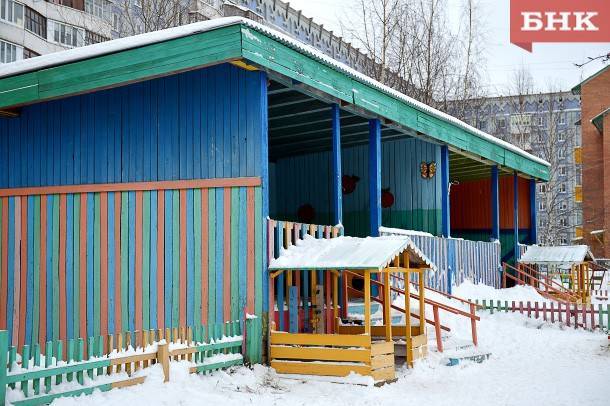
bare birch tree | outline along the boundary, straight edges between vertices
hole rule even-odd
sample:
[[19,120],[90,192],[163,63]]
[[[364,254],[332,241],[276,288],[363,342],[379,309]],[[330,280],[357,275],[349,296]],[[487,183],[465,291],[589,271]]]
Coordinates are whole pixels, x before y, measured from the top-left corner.
[[118,28],[119,36],[123,37],[179,26],[188,23],[188,19],[190,4],[188,0],[113,0],[118,12]]

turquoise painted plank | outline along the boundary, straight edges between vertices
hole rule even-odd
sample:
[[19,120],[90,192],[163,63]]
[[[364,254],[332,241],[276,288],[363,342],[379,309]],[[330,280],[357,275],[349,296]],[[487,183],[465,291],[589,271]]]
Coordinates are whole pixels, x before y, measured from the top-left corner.
[[26,307],[29,311],[26,312],[25,328],[25,343],[31,346],[35,343],[32,341],[33,317],[32,307],[33,301],[34,279],[34,254],[34,196],[27,196],[27,261],[26,294]]
[[93,201],[94,201],[93,238],[93,254],[94,252],[93,272],[93,333],[96,337],[100,335],[101,325],[100,319],[101,315],[101,264],[100,249],[101,245],[100,240],[101,236],[100,223],[100,194],[95,192]]
[[172,297],[173,269],[172,248],[173,244],[172,239],[172,220],[173,204],[172,191],[165,191],[165,204],[165,239],[164,243],[165,251],[164,285],[165,326],[168,327],[172,327],[172,314],[173,302]]
[[256,236],[248,236],[247,231],[247,188],[240,186],[238,200],[239,200],[238,213],[239,219],[238,230],[238,260],[239,270],[238,268],[239,290],[238,294],[239,300],[239,304],[238,304],[240,312],[246,307],[247,301],[247,261],[248,257],[247,250],[247,239],[255,237]]
[[186,193],[186,230],[181,231],[186,233],[186,248],[187,282],[186,303],[187,301],[186,312],[187,326],[193,326],[194,318],[194,306],[195,284],[194,280],[195,266],[195,257],[194,253],[195,249],[194,242],[194,206],[193,201],[194,197],[194,193],[193,189],[188,189]]
[[150,321],[151,317],[150,308],[150,285],[151,281],[150,276],[150,250],[151,246],[150,242],[151,236],[150,228],[151,216],[150,204],[151,194],[150,190],[143,192],[142,237],[142,327],[145,331],[150,329]]
[[108,205],[108,214],[107,218],[108,226],[108,247],[107,251],[108,255],[108,330],[109,334],[116,333],[115,328],[115,284],[121,282],[115,280],[116,253],[115,250],[115,215],[120,215],[115,213],[115,192],[109,192],[107,197]]
[[130,331],[129,322],[129,223],[128,219],[129,215],[129,205],[128,192],[121,192],[121,226],[120,235],[121,241],[120,243],[121,255],[121,327],[122,331]]
[[230,275],[231,281],[230,285],[231,289],[231,319],[234,320],[239,319],[243,309],[240,305],[239,300],[239,241],[240,237],[245,231],[245,229],[239,229],[239,212],[240,208],[239,201],[239,188],[231,188],[231,216],[230,220],[231,230],[231,245],[230,249],[231,257],[231,271]]
[[255,190],[255,276],[255,312],[257,315],[261,315],[263,310],[263,304],[267,297],[265,286],[264,278],[266,278],[265,254],[266,241],[264,223],[266,226],[266,216],[264,212],[264,208],[262,190],[259,186]]
[[[193,202],[193,230],[194,252],[194,276],[193,280],[194,288],[193,298],[194,320],[194,326],[198,326],[201,322],[202,308],[202,294],[201,290],[202,270],[201,246],[202,242],[201,226],[202,222],[201,201],[202,192],[200,188],[194,191]],[[207,233],[207,230],[203,231]]]
[[66,313],[66,328],[67,338],[75,338],[74,327],[74,260],[73,247],[74,236],[73,232],[74,224],[74,194],[68,194],[66,198]]
[[180,237],[180,226],[179,213],[180,209],[179,198],[179,191],[175,189],[172,193],[172,223],[171,223],[173,239],[171,248],[173,252],[172,257],[172,300],[172,317],[173,327],[179,327],[179,314],[180,296],[181,298],[179,281],[180,273],[180,256],[181,254],[179,249]]
[[[208,211],[209,215],[208,222],[209,231],[208,258],[208,320],[209,323],[214,323],[216,316],[216,297],[215,293],[216,287],[216,248],[215,241],[217,237],[216,232],[216,189],[210,188],[208,192]],[[222,257],[217,260],[221,261]]]
[[149,260],[150,266],[150,295],[149,299],[150,309],[150,329],[158,329],[157,306],[158,287],[157,284],[157,251],[158,229],[157,223],[158,219],[157,215],[158,211],[158,193],[164,193],[162,192],[152,191],[150,199],[150,256]]
[[[52,324],[53,326],[53,339],[58,340],[60,336],[59,325],[59,297],[60,293],[59,288],[59,215],[59,196],[54,194],[53,198],[54,202],[52,216],[53,227],[52,242],[53,240],[52,249],[52,275],[53,294],[52,298],[53,320]],[[49,234],[46,238],[50,238]],[[46,283],[50,283],[48,279]]]
[[224,299],[223,295],[224,279],[224,248],[224,188],[217,188],[215,193],[216,201],[216,210],[214,220],[216,223],[216,237],[215,241],[216,255],[215,269],[216,277],[216,284],[214,288],[214,292],[216,299],[216,313],[214,319],[216,323],[220,324],[224,322],[223,307]]

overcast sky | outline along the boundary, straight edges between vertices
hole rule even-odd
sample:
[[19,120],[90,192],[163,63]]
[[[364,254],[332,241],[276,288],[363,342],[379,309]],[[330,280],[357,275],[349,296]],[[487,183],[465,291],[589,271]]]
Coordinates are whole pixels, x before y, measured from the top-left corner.
[[[602,62],[594,62],[581,69],[573,65],[585,61],[588,56],[597,56],[610,52],[610,43],[584,44],[534,44],[532,54],[509,43],[509,0],[480,0],[481,14],[487,16],[485,24],[485,62],[482,71],[489,92],[495,94],[505,94],[513,71],[522,65],[527,66],[532,74],[537,89],[543,91],[552,84],[567,90],[580,82],[581,78],[585,78],[603,67]],[[358,0],[290,0],[290,6],[303,10],[303,14],[337,33],[341,33],[341,24],[356,6]],[[448,0],[449,16],[457,26],[461,10],[462,0]]]

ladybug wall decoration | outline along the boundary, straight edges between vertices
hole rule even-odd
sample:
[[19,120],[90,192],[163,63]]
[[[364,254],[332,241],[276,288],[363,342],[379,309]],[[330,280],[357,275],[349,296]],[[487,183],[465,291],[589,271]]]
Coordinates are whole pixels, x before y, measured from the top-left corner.
[[353,193],[356,187],[358,182],[361,179],[357,176],[353,175],[343,175],[342,178],[342,193],[345,195]]
[[384,188],[386,189],[382,189],[381,198],[381,204],[382,208],[388,208],[393,206],[395,201],[395,199],[394,195],[390,192],[390,188]]
[[420,169],[421,177],[425,179],[430,179],[434,177],[436,173],[436,163],[433,161],[428,163],[424,161],[423,160],[420,164]]

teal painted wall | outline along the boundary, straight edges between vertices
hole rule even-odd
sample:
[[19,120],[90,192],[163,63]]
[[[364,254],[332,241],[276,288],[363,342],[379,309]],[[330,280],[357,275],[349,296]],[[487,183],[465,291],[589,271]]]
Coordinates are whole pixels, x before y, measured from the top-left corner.
[[[441,226],[441,218],[440,171],[431,179],[423,179],[420,174],[420,162],[440,162],[440,146],[415,139],[404,139],[382,142],[382,188],[389,188],[395,199],[394,206],[382,210],[382,222],[383,226],[420,230],[438,234]],[[319,224],[328,224],[332,223],[331,184],[332,163],[329,151],[281,159],[270,165],[270,213],[272,218],[298,222],[297,211],[301,205],[309,203],[314,207],[316,214],[313,222]],[[368,168],[368,145],[347,148],[342,150],[342,171],[344,175],[356,176],[360,178],[353,193],[343,195],[344,224],[346,235],[359,236],[369,235]]]

